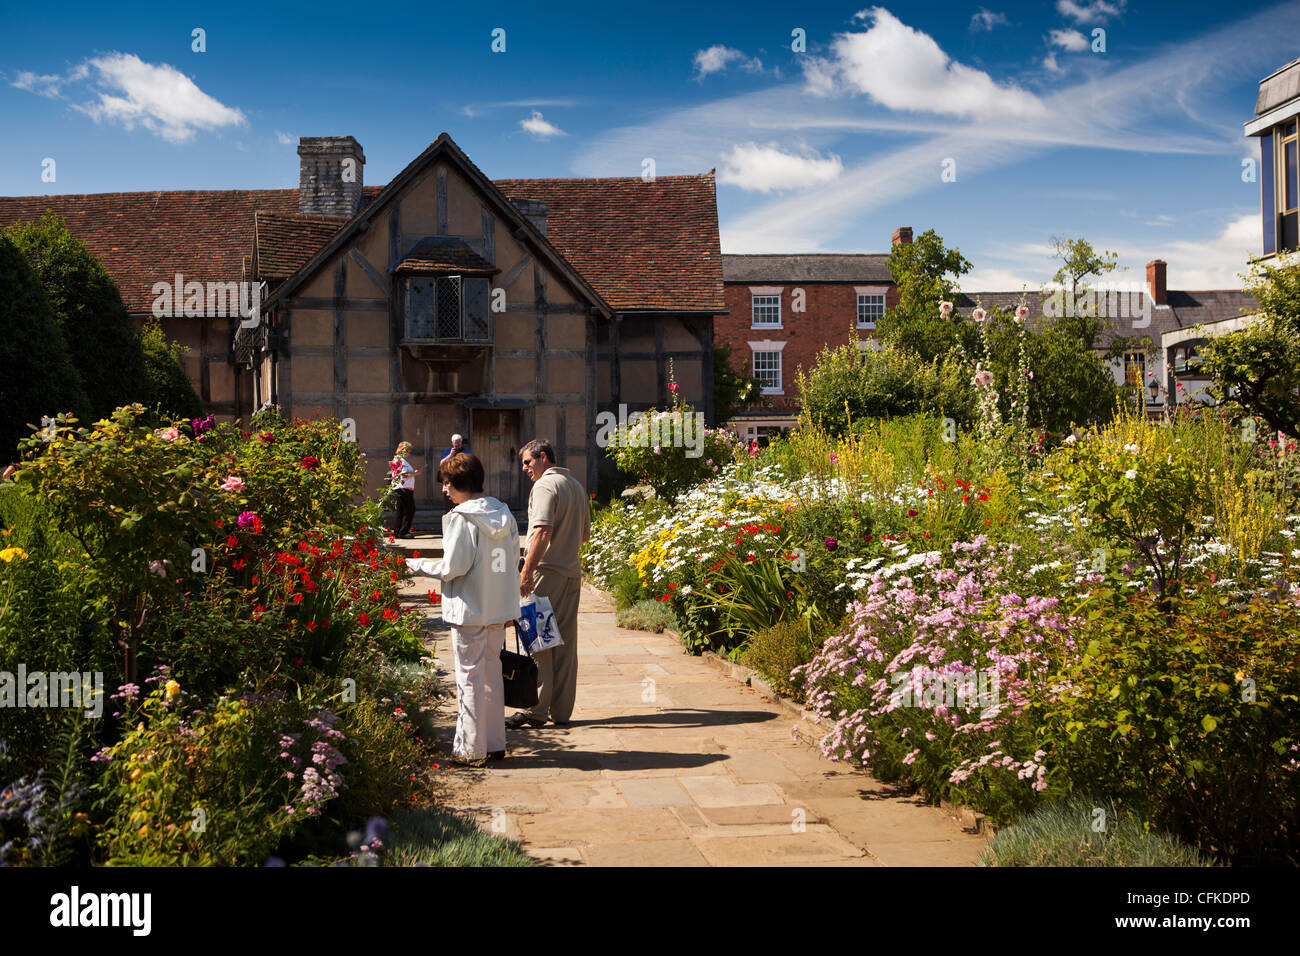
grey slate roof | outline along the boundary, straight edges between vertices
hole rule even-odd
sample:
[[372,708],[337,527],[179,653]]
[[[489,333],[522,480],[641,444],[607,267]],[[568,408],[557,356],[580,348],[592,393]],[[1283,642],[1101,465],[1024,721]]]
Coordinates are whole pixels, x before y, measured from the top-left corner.
[[1258,94],[1255,115],[1260,116],[1295,98],[1300,97],[1300,59],[1296,59],[1261,81]]
[[777,254],[731,255],[723,254],[722,259],[724,283],[787,282],[839,282],[886,283],[891,282],[888,266],[889,254]]
[[[1236,318],[1255,310],[1258,304],[1253,296],[1244,291],[1181,291],[1171,290],[1167,292],[1168,308],[1151,307],[1150,325],[1140,328],[1133,327],[1130,317],[1108,317],[1109,330],[1102,333],[1097,345],[1105,347],[1113,336],[1148,336],[1155,339],[1163,333]],[[960,294],[955,297],[954,307],[965,318],[977,305],[989,310],[1000,308],[1012,313],[1022,302],[1030,309],[1030,327],[1034,328],[1049,320],[1043,314],[1045,294],[1037,290],[1021,293],[991,292]]]

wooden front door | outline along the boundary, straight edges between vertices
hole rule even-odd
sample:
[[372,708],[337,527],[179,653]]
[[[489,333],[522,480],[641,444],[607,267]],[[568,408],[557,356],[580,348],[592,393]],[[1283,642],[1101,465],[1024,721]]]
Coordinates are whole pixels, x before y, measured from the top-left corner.
[[472,409],[471,449],[483,464],[485,475],[485,493],[500,500],[513,510],[522,509],[521,486],[522,473],[519,462],[519,410]]

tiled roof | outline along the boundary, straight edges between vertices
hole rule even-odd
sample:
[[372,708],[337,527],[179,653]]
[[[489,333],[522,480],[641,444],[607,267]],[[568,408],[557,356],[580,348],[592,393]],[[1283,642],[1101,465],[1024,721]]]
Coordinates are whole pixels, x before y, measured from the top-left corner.
[[724,281],[729,283],[780,282],[841,282],[892,283],[888,267],[889,254],[767,254],[747,255],[729,254],[722,257]]
[[[343,224],[342,220],[298,214],[298,189],[232,190],[0,197],[0,226],[38,218],[48,209],[66,218],[73,233],[103,262],[120,287],[128,309],[137,314],[151,310],[154,282],[173,282],[176,272],[199,282],[245,279],[245,259],[252,253],[256,221],[260,278],[282,279],[307,262]],[[697,176],[666,176],[648,184],[640,179],[503,180],[495,183],[508,198],[541,199],[549,208],[547,239],[614,309],[724,312],[714,177],[711,173]],[[371,201],[383,187],[366,186],[366,199]]]
[[662,176],[649,183],[639,178],[502,180],[493,182],[510,199],[539,199],[548,206],[547,239],[591,284],[616,311],[661,310],[725,312],[714,175],[710,173],[696,176]]
[[262,279],[285,279],[304,265],[348,221],[341,218],[319,215],[287,214],[258,211],[256,215],[257,263],[258,277]]
[[149,313],[154,297],[151,289],[156,282],[172,283],[179,272],[188,281],[224,281],[244,279],[243,259],[252,252],[254,212],[260,209],[296,214],[298,203],[296,190],[237,190],[0,197],[0,228],[21,221],[37,220],[48,210],[65,218],[71,231],[105,266],[118,285],[129,312]]
[[393,271],[400,273],[412,273],[446,271],[455,271],[472,274],[491,275],[501,271],[476,253],[461,238],[445,236],[427,238],[418,243]]

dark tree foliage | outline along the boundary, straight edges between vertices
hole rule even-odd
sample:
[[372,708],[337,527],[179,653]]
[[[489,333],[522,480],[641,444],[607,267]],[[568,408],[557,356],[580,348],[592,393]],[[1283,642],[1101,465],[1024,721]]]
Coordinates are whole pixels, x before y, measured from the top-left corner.
[[30,425],[39,425],[43,416],[53,416],[60,412],[71,412],[83,421],[89,420],[90,408],[79,374],[69,358],[62,332],[39,279],[20,250],[7,236],[0,234],[0,412],[0,455],[4,462],[15,460],[18,441],[31,435]]
[[70,232],[62,218],[47,213],[39,222],[15,224],[7,232],[36,273],[61,328],[70,358],[79,373],[95,419],[107,416],[118,406],[142,400],[146,387],[144,354],[135,323],[124,304],[118,287],[100,261]]

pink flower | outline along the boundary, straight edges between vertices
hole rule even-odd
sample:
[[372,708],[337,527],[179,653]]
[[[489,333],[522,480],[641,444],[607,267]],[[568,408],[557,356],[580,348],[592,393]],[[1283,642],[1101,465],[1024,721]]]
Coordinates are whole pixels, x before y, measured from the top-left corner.
[[981,308],[976,308],[972,313],[972,318],[978,323],[982,323],[985,319],[987,314],[985,310]]
[[158,432],[159,437],[167,441],[173,441],[179,438],[179,432],[177,428],[173,427],[169,427],[163,429]]
[[260,520],[256,514],[251,512],[241,512],[237,520],[238,527],[243,528],[247,528],[252,527],[256,524],[260,524]]
[[830,464],[834,465],[839,463],[839,459],[837,453],[831,451],[829,458]]
[[679,390],[679,385],[675,382],[669,382],[668,387],[669,391],[675,393]]
[[1022,323],[1028,317],[1029,311],[1028,307],[1022,305],[1016,309],[1015,318],[1015,322],[1018,324]]
[[318,458],[314,456],[304,456],[300,463],[303,468],[309,471],[314,471],[319,467],[320,463]]
[[246,486],[242,479],[237,476],[232,475],[227,477],[220,486],[222,490],[229,491],[239,491],[244,490]]
[[951,313],[953,309],[953,303],[949,301],[941,301],[939,305],[941,316],[948,317]]

